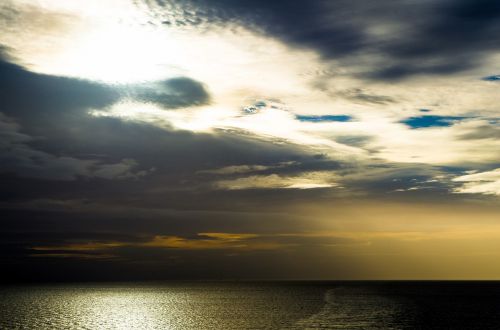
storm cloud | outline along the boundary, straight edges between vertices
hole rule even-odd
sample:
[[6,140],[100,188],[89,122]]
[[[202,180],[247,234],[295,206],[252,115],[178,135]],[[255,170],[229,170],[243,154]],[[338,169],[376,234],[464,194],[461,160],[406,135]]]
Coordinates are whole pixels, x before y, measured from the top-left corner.
[[[227,23],[237,21],[294,46],[314,49],[327,59],[336,59],[360,55],[366,52],[373,53],[385,57],[384,62],[376,62],[365,74],[376,79],[397,79],[420,74],[451,74],[465,70],[477,65],[487,56],[499,49],[500,9],[498,2],[494,0],[483,0],[479,1],[465,0],[453,1],[447,0],[414,2],[386,0],[371,4],[361,1],[327,1],[323,0],[303,1],[272,1],[246,0],[242,1],[208,0],[179,1],[157,1],[158,6],[170,11],[172,7],[184,9],[187,17],[195,17],[211,22]],[[186,19],[185,23],[190,25],[190,20]]]

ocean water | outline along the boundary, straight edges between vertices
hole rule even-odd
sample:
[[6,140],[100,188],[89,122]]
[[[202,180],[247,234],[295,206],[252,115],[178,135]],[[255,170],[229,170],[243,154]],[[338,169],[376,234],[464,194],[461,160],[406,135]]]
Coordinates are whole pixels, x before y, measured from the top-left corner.
[[5,286],[0,289],[0,329],[212,329],[500,329],[500,282],[261,282],[168,282],[170,283],[76,284]]

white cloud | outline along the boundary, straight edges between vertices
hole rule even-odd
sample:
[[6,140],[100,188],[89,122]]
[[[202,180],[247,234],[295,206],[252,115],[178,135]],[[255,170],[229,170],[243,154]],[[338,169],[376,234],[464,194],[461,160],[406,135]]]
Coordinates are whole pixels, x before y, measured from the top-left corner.
[[[359,77],[355,74],[378,62],[368,55],[345,62],[324,59],[312,50],[291,48],[282,42],[233,23],[221,24],[204,20],[192,25],[176,7],[152,7],[126,0],[100,1],[96,0],[82,1],[54,0],[48,1],[20,0],[10,1],[0,9],[13,19],[0,24],[2,41],[19,63],[36,72],[112,82],[133,82],[170,78],[174,76],[188,76],[207,85],[211,98],[211,105],[169,111],[133,100],[117,104],[106,111],[91,112],[95,115],[120,117],[126,119],[144,121],[157,126],[215,134],[219,131],[242,133],[277,143],[299,144],[336,158],[348,158],[367,163],[371,157],[390,162],[420,163],[437,165],[491,163],[500,158],[500,140],[492,138],[484,139],[479,145],[476,141],[459,138],[475,127],[492,125],[483,119],[498,117],[498,84],[481,81],[486,72],[495,72],[495,61],[484,61],[482,67],[452,76],[415,77],[398,83],[368,80]],[[425,115],[474,117],[451,127],[412,129],[398,122],[403,118]],[[349,122],[308,123],[295,120],[296,115],[351,115],[354,119]],[[369,138],[361,148],[335,142],[344,136],[364,136]],[[252,114],[243,110],[255,100],[267,100],[270,105]],[[183,24],[160,24],[165,21],[183,21]],[[15,15],[8,12],[6,8],[14,8]],[[418,111],[423,108],[432,110],[424,113]]]
[[474,193],[496,195],[500,195],[500,168],[491,171],[475,173],[457,177],[452,180],[458,182],[465,182],[462,186],[455,189],[454,192],[459,193]]
[[204,170],[197,172],[200,174],[219,174],[223,175],[232,174],[239,174],[243,173],[263,171],[271,168],[275,168],[273,166],[255,165],[236,165],[234,166],[229,166],[221,168],[209,170]]
[[334,181],[336,177],[334,173],[323,171],[315,171],[311,172],[305,172],[295,176],[283,176],[275,174],[265,175],[256,175],[234,179],[215,181],[215,187],[219,189],[230,190],[257,189],[303,189],[326,188],[335,187],[339,185]]

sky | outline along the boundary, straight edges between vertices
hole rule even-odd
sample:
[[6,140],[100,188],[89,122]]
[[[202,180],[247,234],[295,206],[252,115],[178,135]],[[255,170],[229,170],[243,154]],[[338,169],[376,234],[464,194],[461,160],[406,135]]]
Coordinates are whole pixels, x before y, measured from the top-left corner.
[[500,279],[500,123],[500,2],[493,0],[307,0],[85,0],[5,0],[0,5],[0,259],[7,279],[32,281],[210,279]]

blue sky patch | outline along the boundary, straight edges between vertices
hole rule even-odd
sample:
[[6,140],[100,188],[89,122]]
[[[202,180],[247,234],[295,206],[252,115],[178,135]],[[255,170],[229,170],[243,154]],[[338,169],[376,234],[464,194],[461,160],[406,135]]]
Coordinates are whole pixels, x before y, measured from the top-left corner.
[[435,127],[447,127],[453,125],[457,121],[463,120],[468,117],[445,116],[427,115],[423,115],[425,116],[412,117],[405,119],[400,122],[414,129],[422,128]]
[[346,115],[324,115],[320,116],[308,115],[296,115],[296,119],[300,121],[307,122],[344,122],[351,121],[353,117]]

